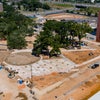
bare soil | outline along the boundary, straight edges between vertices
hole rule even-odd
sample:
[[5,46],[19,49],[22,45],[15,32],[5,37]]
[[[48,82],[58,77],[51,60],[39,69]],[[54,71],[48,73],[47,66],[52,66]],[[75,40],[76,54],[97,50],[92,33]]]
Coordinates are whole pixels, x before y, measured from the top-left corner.
[[1,63],[9,56],[11,52],[7,51],[0,51],[0,63]]
[[79,64],[91,59],[96,57],[100,55],[100,50],[94,50],[96,51],[89,50],[91,51],[75,51],[67,52],[63,52],[64,56],[70,59],[77,64]]
[[69,100],[67,99],[70,97],[74,98],[74,100],[87,100],[97,92],[100,90],[100,79],[96,78],[93,78],[93,79],[89,81],[82,85],[78,88],[69,96],[66,96],[65,100]]
[[87,18],[85,16],[73,14],[64,13],[61,13],[57,14],[53,14],[45,16],[46,19],[51,19],[51,20],[55,19],[55,20],[68,19],[80,19]]
[[54,72],[54,73],[48,75],[42,76],[33,76],[32,80],[34,83],[36,88],[41,89],[45,88],[57,82],[62,80],[67,77],[69,76],[74,72],[66,73],[58,73]]
[[31,52],[19,52],[21,53],[16,53],[9,55],[10,56],[6,58],[5,62],[9,63],[7,64],[16,65],[24,65],[31,64],[39,60],[41,58],[37,57],[36,57],[32,55],[31,56]]

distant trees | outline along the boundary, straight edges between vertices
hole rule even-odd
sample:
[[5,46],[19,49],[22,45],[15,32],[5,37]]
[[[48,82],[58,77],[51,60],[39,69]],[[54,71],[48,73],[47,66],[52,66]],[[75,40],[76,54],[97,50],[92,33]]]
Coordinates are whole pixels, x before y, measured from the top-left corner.
[[51,9],[49,5],[45,3],[43,5],[42,3],[42,8],[46,10],[50,10]]
[[48,10],[50,9],[50,6],[48,4],[44,4],[40,2],[38,1],[40,0],[23,0],[17,3],[19,10],[21,5],[22,6],[24,7],[24,10],[32,11],[36,11],[40,8]]
[[76,10],[77,9],[73,10],[66,10],[67,13],[75,13],[84,15],[89,16],[97,17],[100,10],[100,8],[98,7],[82,7],[84,8],[80,8]]
[[[34,49],[33,47],[32,54],[40,56],[38,55],[42,54],[46,54],[46,55],[48,54],[50,56],[56,55],[56,56],[60,54],[61,53],[59,48],[63,47],[64,48],[68,48],[69,46],[73,47],[78,45],[79,46],[80,46],[81,40],[84,36],[85,38],[85,33],[88,32],[92,31],[91,30],[90,26],[86,23],[79,23],[71,21],[65,22],[59,22],[54,20],[51,20],[47,21],[44,25],[44,31],[40,33],[41,34],[37,36],[37,39],[33,45]],[[79,44],[75,45],[75,43],[76,42]],[[44,51],[47,53],[42,52]]]
[[98,3],[96,2],[100,3],[100,0],[96,0],[93,2],[90,1],[92,0],[62,0],[65,2],[70,2],[83,3],[88,3],[92,4],[93,3]]

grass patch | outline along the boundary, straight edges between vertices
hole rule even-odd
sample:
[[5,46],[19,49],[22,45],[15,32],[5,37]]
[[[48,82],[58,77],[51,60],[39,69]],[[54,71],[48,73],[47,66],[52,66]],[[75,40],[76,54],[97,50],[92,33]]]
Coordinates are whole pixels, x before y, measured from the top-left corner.
[[58,4],[48,3],[48,5],[52,8],[62,9],[63,8],[68,8],[75,7],[73,5],[69,4]]
[[64,7],[73,7],[73,5],[69,4],[55,4],[55,6]]

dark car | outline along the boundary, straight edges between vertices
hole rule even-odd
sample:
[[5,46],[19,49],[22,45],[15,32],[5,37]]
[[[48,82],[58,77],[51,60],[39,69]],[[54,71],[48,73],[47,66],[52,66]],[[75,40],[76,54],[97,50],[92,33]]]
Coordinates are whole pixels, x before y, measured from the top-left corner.
[[90,67],[93,69],[97,68],[98,66],[99,68],[99,64],[94,64]]

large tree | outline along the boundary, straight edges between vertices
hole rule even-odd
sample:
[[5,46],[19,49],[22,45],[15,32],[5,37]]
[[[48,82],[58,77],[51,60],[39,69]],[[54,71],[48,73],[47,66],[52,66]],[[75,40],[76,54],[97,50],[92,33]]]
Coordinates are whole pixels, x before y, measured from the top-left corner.
[[79,40],[79,45],[81,43],[81,39],[86,36],[86,33],[90,33],[92,30],[92,28],[87,24],[89,23],[79,23],[81,24],[77,24],[76,31],[77,29],[77,36]]
[[[67,48],[69,46],[70,46],[74,47],[76,42],[78,42],[79,46],[81,42],[81,40],[84,36],[85,38],[85,33],[90,32],[91,30],[90,26],[86,23],[79,23],[72,21],[64,22],[60,22],[52,20],[47,21],[44,25],[43,31],[44,29],[44,31],[40,33],[41,34],[37,36],[37,39],[33,45],[34,45],[33,51],[32,51],[34,55],[35,53],[35,56],[38,52],[38,56],[41,54],[43,54],[42,50],[43,51],[49,51],[49,55],[51,56],[55,55],[59,55],[60,53],[60,49],[58,48],[62,47]],[[50,47],[49,49],[47,48]],[[77,41],[76,39],[77,37]]]
[[59,56],[57,55],[61,54],[59,47],[60,49],[60,43],[59,39],[60,41],[60,37],[57,33],[56,35],[52,37],[51,43],[50,46],[52,49],[51,48],[49,55],[51,56],[49,57],[54,56]]
[[12,34],[10,34],[7,38],[7,44],[9,49],[21,49],[26,47],[26,42],[24,37],[17,31],[16,31]]
[[[21,14],[15,10],[14,9],[13,7],[6,4],[4,4],[4,12],[0,13],[0,39],[8,39],[8,47],[12,48],[10,47],[14,48],[16,47],[17,50],[17,46],[14,47],[12,45],[13,41],[14,42],[14,35],[15,37],[15,41],[17,41],[17,42],[14,43],[19,43],[18,42],[17,39],[20,39],[25,42],[25,36],[28,35],[32,35],[33,31],[33,21],[27,17]],[[18,44],[22,46],[22,48],[26,45]],[[19,33],[17,35],[13,34],[15,33]],[[19,48],[21,48],[20,46]],[[11,42],[12,40],[12,43]]]
[[47,28],[46,30],[40,33],[41,34],[37,36],[37,40],[35,41],[33,51],[32,49],[32,54],[39,56],[37,55],[41,54],[48,54],[48,46],[51,44],[52,36],[51,30],[50,32]]

